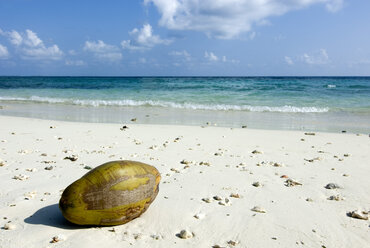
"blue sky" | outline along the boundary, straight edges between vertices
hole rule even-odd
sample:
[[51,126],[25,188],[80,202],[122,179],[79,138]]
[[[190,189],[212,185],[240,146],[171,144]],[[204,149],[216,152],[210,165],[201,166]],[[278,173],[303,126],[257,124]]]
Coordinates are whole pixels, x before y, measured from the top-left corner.
[[370,0],[297,0],[293,1],[281,0],[144,0],[136,1],[113,0],[109,1],[55,0],[0,0],[0,75],[121,76],[300,76],[337,76],[348,75],[353,76],[370,75]]

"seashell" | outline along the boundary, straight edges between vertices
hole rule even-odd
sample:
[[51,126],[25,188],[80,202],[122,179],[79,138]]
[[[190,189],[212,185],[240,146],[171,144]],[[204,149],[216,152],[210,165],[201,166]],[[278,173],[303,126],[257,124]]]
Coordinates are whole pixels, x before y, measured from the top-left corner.
[[256,206],[251,209],[251,210],[255,212],[264,213],[266,213],[266,210],[263,208],[259,206]]
[[291,179],[287,179],[285,182],[285,186],[290,187],[292,187],[298,185],[302,185],[302,184],[298,182]]
[[12,223],[6,223],[5,225],[4,223],[3,229],[6,230],[15,230],[16,229],[16,225]]
[[369,212],[362,211],[360,214],[358,210],[356,210],[354,211],[349,212],[346,214],[350,217],[358,219],[367,220],[369,219],[368,214],[369,216]]
[[159,190],[160,175],[156,168],[143,163],[132,161],[114,161],[103,164],[90,171],[81,178],[70,185],[65,189],[60,200],[59,205],[61,211],[65,218],[71,222],[80,225],[102,225],[106,226],[124,224],[139,216],[146,211],[157,195]]
[[193,237],[195,235],[187,230],[181,230],[179,234],[177,234],[178,237],[182,239],[188,239]]

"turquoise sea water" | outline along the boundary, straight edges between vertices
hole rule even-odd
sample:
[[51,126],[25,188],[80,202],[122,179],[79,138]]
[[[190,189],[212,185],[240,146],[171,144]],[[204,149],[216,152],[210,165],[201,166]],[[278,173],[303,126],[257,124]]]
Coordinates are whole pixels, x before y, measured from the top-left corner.
[[[347,127],[348,118],[353,118],[351,126],[356,127],[355,121],[361,130],[369,126],[370,110],[370,77],[215,77],[136,77],[132,78],[120,77],[0,77],[0,103],[3,107],[0,113],[11,115],[39,117],[37,113],[41,112],[53,119],[65,119],[104,122],[122,122],[134,115],[158,116],[151,121],[157,123],[200,124],[210,119],[225,126],[237,126],[246,122],[266,120],[271,125],[276,120],[290,122],[299,119],[318,121],[323,124],[327,121],[339,121],[343,118],[343,128]],[[303,122],[287,129],[305,129]],[[53,112],[58,111],[58,116],[53,116]],[[187,120],[182,120],[185,116],[189,116]],[[150,123],[149,117],[144,123]],[[318,127],[313,124],[313,129]],[[341,126],[337,123],[339,130]],[[231,118],[228,123],[227,118]]]

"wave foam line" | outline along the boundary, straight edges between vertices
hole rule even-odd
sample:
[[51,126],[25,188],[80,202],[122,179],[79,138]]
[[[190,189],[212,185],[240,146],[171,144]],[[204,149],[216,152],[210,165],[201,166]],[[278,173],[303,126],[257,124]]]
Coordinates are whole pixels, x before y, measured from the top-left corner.
[[235,105],[218,104],[212,105],[201,104],[187,103],[180,103],[161,101],[155,101],[149,100],[143,101],[129,100],[79,100],[67,99],[33,96],[29,98],[5,97],[0,97],[0,101],[10,101],[33,102],[39,103],[64,104],[68,104],[84,106],[91,106],[95,107],[106,106],[124,106],[129,107],[140,106],[144,106],[163,107],[180,109],[201,110],[211,110],[226,111],[230,110],[239,111],[264,112],[272,112],[295,113],[321,113],[328,112],[330,108],[304,107],[288,106],[290,105],[272,107],[268,106]]

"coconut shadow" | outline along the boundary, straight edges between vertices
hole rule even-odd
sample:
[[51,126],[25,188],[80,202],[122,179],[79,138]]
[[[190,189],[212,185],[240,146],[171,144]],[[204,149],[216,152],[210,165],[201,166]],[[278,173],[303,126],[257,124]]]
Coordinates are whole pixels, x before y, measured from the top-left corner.
[[59,206],[58,204],[54,204],[42,208],[38,210],[32,215],[24,219],[25,223],[36,225],[43,225],[55,227],[63,229],[81,229],[88,228],[88,226],[79,226],[72,223],[71,223],[64,218],[60,210],[59,211]]

